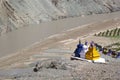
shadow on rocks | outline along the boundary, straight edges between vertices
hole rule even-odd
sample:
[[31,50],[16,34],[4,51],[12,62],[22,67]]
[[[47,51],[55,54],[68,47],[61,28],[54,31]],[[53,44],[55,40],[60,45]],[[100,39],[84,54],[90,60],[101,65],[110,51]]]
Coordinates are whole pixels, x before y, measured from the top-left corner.
[[37,72],[44,68],[45,69],[54,69],[67,70],[67,63],[64,62],[66,61],[60,60],[46,60],[48,61],[37,62],[34,68],[33,69],[34,72]]

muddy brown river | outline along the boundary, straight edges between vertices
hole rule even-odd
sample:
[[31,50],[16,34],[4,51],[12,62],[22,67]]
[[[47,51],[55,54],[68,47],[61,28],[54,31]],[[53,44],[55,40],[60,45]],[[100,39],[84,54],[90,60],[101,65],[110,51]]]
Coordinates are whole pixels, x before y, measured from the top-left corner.
[[75,28],[79,26],[85,25],[88,24],[97,22],[107,20],[116,18],[120,18],[120,12],[114,12],[116,13],[106,14],[102,14],[87,16],[84,17],[70,18],[54,21],[38,24],[25,25],[28,27],[24,27],[17,30],[15,30],[6,34],[1,36],[0,39],[0,58],[11,54],[16,52],[29,46],[37,42],[43,41],[45,39],[53,35],[58,34],[70,29]]

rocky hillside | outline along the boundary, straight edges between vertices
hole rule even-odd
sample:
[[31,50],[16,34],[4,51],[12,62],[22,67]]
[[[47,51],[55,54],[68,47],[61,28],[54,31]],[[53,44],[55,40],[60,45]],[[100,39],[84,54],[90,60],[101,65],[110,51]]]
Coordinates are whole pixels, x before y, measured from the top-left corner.
[[38,24],[42,22],[50,21],[60,19],[71,17],[78,16],[88,15],[95,14],[108,13],[120,10],[120,0],[0,0],[0,34],[4,34],[5,33],[13,30],[23,26],[26,24]]

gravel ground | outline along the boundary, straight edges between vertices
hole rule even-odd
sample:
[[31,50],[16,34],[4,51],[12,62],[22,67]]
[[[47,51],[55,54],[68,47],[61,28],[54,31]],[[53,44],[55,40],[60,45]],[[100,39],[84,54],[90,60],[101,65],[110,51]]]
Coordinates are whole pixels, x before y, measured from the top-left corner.
[[[8,79],[15,80],[120,80],[119,74],[120,76],[120,70],[119,66],[120,66],[119,62],[110,62],[106,64],[102,64],[92,63],[81,61],[74,60],[72,61],[68,59],[46,59],[48,60],[40,61],[39,62],[39,67],[41,67],[39,71],[38,72],[34,72],[33,70],[33,66],[28,67],[30,68],[18,69],[4,70],[0,70],[0,78],[1,76],[0,80],[4,80]],[[34,64],[33,62],[32,64]]]

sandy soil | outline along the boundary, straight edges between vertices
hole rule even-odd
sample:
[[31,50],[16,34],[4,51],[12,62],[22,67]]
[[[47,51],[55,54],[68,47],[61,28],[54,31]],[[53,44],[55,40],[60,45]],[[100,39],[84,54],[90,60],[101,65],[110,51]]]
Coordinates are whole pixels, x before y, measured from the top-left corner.
[[[9,56],[2,58],[1,57],[0,64],[0,68],[5,68],[6,66],[10,66],[10,64],[12,64],[16,62],[21,62],[25,60],[30,59],[28,58],[34,54],[38,54],[46,49],[47,49],[51,46],[56,46],[56,44],[60,45],[65,44],[69,44],[67,43],[71,44],[73,40],[73,42],[80,40],[78,39],[80,39],[84,41],[84,40],[88,40],[90,41],[92,40],[96,42],[101,41],[101,43],[106,44],[107,42],[108,44],[112,41],[110,39],[108,43],[108,41],[108,38],[106,43],[106,39],[102,39],[96,38],[92,39],[91,36],[95,33],[99,33],[97,32],[103,31],[109,29],[116,28],[114,27],[119,27],[120,25],[120,20],[118,19],[114,19],[116,20],[110,20],[102,22],[92,24],[86,25],[88,26],[81,27],[81,26],[74,29],[69,30],[60,34],[58,34],[54,36],[50,37],[42,42],[35,44],[30,47],[26,49],[22,50],[21,51]],[[73,47],[74,50],[76,43],[75,45],[71,45],[71,49]],[[59,44],[57,43],[62,42]]]
[[[30,66],[29,64],[35,63],[35,62],[49,59],[60,59],[64,58],[67,59],[70,64],[73,64],[74,62],[71,63],[69,60],[70,56],[73,52],[79,39],[83,40],[82,41],[82,42],[86,41],[86,40],[90,42],[91,40],[96,42],[104,46],[105,45],[111,44],[114,41],[108,38],[96,37],[92,36],[92,35],[101,31],[118,27],[120,27],[120,20],[116,19],[112,19],[114,20],[110,20],[102,22],[87,25],[83,27],[81,27],[81,26],[74,29],[69,30],[60,34],[58,34],[54,36],[50,37],[42,42],[35,44],[28,48],[14,54],[10,56],[5,57],[0,59],[0,69],[4,70],[8,69],[7,70],[18,68],[17,69],[29,68]],[[120,68],[118,68],[119,65],[117,65],[118,63],[104,65],[100,65],[87,63],[85,61],[85,63],[77,61],[75,65],[79,64],[83,64],[84,65],[83,68],[81,68],[81,66],[76,67],[76,68],[80,67],[79,69],[83,69],[79,71],[82,72],[84,73],[82,74],[78,72],[77,73],[77,74],[78,80],[113,80],[120,80],[118,75],[120,73],[116,71]],[[107,67],[109,67],[111,65],[113,69],[110,68],[107,71]],[[52,78],[49,80],[58,80],[60,79],[56,79]],[[69,78],[67,79],[71,80],[75,80],[77,79]],[[97,69],[93,67],[95,67],[96,66],[100,72],[97,72]],[[114,70],[112,70],[115,69],[116,73],[113,74]],[[100,78],[100,76],[104,76],[104,78]],[[103,68],[101,69],[102,66],[105,66],[103,70]],[[78,76],[80,75],[85,77],[79,77]],[[91,77],[89,74],[90,72],[92,75]],[[113,78],[111,77],[114,76],[114,75],[116,76]],[[87,67],[90,65],[91,65],[91,67]],[[68,80],[66,79],[62,78],[64,79],[62,80]],[[19,79],[22,80],[23,80],[23,78]],[[83,70],[87,70],[85,71],[83,72]],[[106,74],[106,73],[110,73],[110,74]],[[26,79],[24,80],[28,80],[30,79]],[[85,76],[89,76],[87,77],[86,78]],[[34,66],[33,64],[32,68]],[[47,79],[42,79],[45,80]],[[115,65],[116,67],[114,67]],[[68,76],[67,74],[66,76]],[[113,75],[111,76],[109,75]],[[97,77],[95,78],[93,77]],[[31,80],[33,80],[32,78]],[[38,80],[37,78],[36,80]],[[111,73],[110,72],[111,70]],[[104,74],[106,75],[103,75]],[[98,77],[98,79],[97,78]]]

